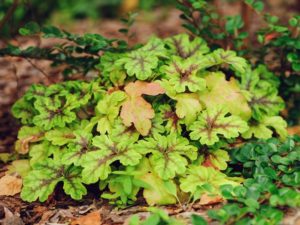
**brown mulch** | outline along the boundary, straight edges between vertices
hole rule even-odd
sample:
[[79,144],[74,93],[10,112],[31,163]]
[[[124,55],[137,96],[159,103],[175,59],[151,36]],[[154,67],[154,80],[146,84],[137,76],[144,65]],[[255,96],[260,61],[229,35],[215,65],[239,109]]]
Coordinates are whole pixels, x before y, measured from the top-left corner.
[[[147,210],[145,203],[139,203],[136,205],[121,209],[116,208],[98,199],[87,197],[81,201],[75,201],[65,196],[62,199],[56,200],[52,198],[45,203],[36,202],[30,203],[26,203],[21,200],[19,196],[9,197],[11,196],[0,196],[0,224],[6,225],[9,224],[58,224],[69,224],[79,218],[92,212],[99,212],[101,220],[100,222],[89,223],[90,225],[94,224],[109,225],[116,225],[127,224],[130,218],[133,214],[137,214],[140,218],[144,218],[148,217],[150,213]],[[190,216],[193,214],[201,215],[208,220],[206,213],[208,209],[217,208],[221,206],[216,204],[217,205],[197,206],[184,208],[177,205],[161,207],[164,210],[171,216],[183,221],[190,223]]]

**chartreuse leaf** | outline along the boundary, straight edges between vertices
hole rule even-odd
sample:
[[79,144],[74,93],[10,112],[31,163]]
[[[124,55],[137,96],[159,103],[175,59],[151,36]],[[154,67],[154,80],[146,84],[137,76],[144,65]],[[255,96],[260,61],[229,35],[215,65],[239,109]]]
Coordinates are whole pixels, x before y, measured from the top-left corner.
[[58,147],[50,144],[48,141],[43,141],[43,142],[36,144],[32,145],[29,152],[30,160],[30,165],[32,166],[42,161],[47,160],[48,157],[52,155],[57,155]]
[[194,93],[186,93],[182,94],[179,94],[172,98],[176,100],[177,100],[176,106],[176,113],[179,118],[183,119],[185,124],[188,125],[195,121],[199,113],[202,109],[202,104],[201,106],[199,95],[198,95]]
[[32,126],[34,122],[33,121],[34,117],[40,113],[38,111],[34,104],[36,100],[43,101],[45,95],[47,90],[45,86],[36,84],[30,87],[22,98],[17,101],[12,108],[12,112],[13,114],[16,118],[20,118],[23,124],[27,124]]
[[181,124],[183,123],[174,111],[170,105],[166,104],[163,104],[159,106],[159,113],[157,113],[157,117],[163,122],[163,125],[168,133],[175,132],[179,134],[180,134],[182,130]]
[[[164,184],[165,181],[160,178],[155,172],[151,164],[147,158],[143,158],[140,164],[138,165],[136,178],[144,182],[149,186],[144,188],[143,192],[143,196],[145,199],[148,205],[152,206],[155,205],[160,205],[175,204],[177,200],[176,201],[176,197],[172,194],[170,194],[170,192],[166,186]],[[168,182],[170,182],[174,184],[174,180],[168,180]]]
[[36,111],[32,103],[31,102],[26,100],[25,96],[23,96],[23,97],[17,100],[12,107],[12,109],[11,110],[14,117],[20,119],[23,125],[24,124],[32,124],[32,119],[36,113]]
[[205,55],[205,57],[200,58],[199,65],[199,69],[203,69],[218,65],[227,64],[231,66],[233,70],[240,73],[244,73],[248,67],[247,62],[245,59],[236,55],[236,52],[228,50],[220,49],[216,49],[218,50],[215,50],[211,53]]
[[22,177],[23,178],[30,172],[31,168],[28,159],[21,159],[19,160],[15,160],[9,165],[7,167],[8,171],[7,169],[6,174],[16,174]]
[[68,124],[76,120],[76,113],[72,110],[80,106],[78,102],[76,97],[72,95],[66,95],[66,101],[62,102],[58,95],[53,98],[47,97],[39,98],[35,101],[34,105],[38,113],[33,119],[34,124],[39,127],[43,128],[45,130],[49,130],[56,127],[63,128]]
[[164,124],[164,120],[162,119],[162,115],[159,113],[155,113],[155,117],[152,120],[152,126],[149,132],[149,136],[153,136],[155,134],[161,134],[166,132],[167,130]]
[[258,82],[257,86],[262,88],[263,87],[267,85],[265,84],[263,84],[268,82],[270,86],[275,87],[273,88],[278,88],[280,84],[280,80],[278,76],[273,72],[270,71],[266,65],[262,64],[260,64],[252,71],[255,73],[257,73],[260,79],[260,80],[264,81],[263,83],[259,82]]
[[97,182],[100,179],[105,180],[111,172],[111,168],[110,164],[118,160],[122,165],[126,166],[128,165],[133,166],[139,163],[141,158],[141,154],[136,150],[134,143],[136,141],[135,138],[127,139],[105,135],[101,135],[99,136],[95,136],[92,140],[92,145],[96,147],[94,151],[87,152],[84,156],[84,158],[81,163],[82,168],[83,166],[82,177],[83,181],[88,184]]
[[279,112],[283,109],[285,105],[283,100],[282,98],[278,96],[276,91],[273,91],[269,92],[265,90],[256,90],[253,95],[249,103],[253,111],[252,116],[253,114],[253,118],[259,121],[264,117],[267,116],[273,116],[278,115]]
[[238,84],[234,78],[231,78],[230,81],[227,81],[224,74],[221,72],[214,72],[210,73],[205,77],[207,86],[207,90],[203,91],[199,93],[199,98],[204,104],[208,109],[217,105],[226,106],[228,110],[232,115],[236,115],[241,117],[242,119],[247,120],[251,117],[251,109],[248,104],[246,99],[242,93],[240,88],[239,88]]
[[72,199],[78,200],[82,199],[82,196],[87,194],[87,192],[86,188],[82,183],[81,172],[81,168],[72,166],[68,167],[65,167],[65,169],[63,181],[63,188],[66,194],[70,195]]
[[54,189],[58,182],[62,181],[63,178],[61,173],[63,166],[57,161],[50,159],[45,160],[47,161],[43,161],[36,165],[23,180],[23,187],[21,193],[21,198],[26,201],[32,202],[38,199],[42,202],[46,201],[51,193],[55,190]]
[[206,42],[201,38],[200,37],[196,37],[192,40],[190,40],[190,36],[187,34],[180,34],[166,39],[165,42],[166,44],[169,48],[170,55],[176,55],[184,59],[186,59],[190,57],[195,57],[195,58],[199,57],[208,52],[209,52],[209,49]]
[[277,88],[279,84],[278,78],[274,74],[267,70],[266,66],[260,65],[252,71],[249,69],[244,73],[241,74],[241,88],[247,91],[247,98],[250,106],[252,110],[252,117],[256,120],[260,121],[263,117],[268,116],[275,116],[283,109],[285,105],[281,97],[278,96],[278,92]]
[[70,195],[74,199],[80,200],[87,192],[85,186],[81,184],[81,179],[80,175],[81,169],[76,167],[66,167],[62,165],[60,160],[54,160],[48,158],[48,159],[41,161],[33,166],[33,168],[23,180],[23,188],[21,194],[21,198],[25,200],[30,202],[34,201],[38,199],[42,202],[46,201],[51,193],[53,192],[57,184],[62,181],[65,192]]
[[[211,194],[215,194],[220,195],[220,186],[227,184],[232,184],[230,185],[236,186],[240,184],[234,181],[223,173],[210,167],[199,166],[191,165],[188,169],[185,177],[181,178],[180,179],[180,188],[182,191],[191,193],[191,195],[194,195],[198,189],[204,186],[209,186],[209,193]],[[206,188],[203,193],[207,192]]]
[[123,85],[126,77],[126,71],[122,68],[123,67],[115,62],[121,58],[122,58],[123,54],[109,52],[105,52],[101,57],[100,59],[100,63],[97,66],[97,68],[99,68],[102,75],[104,76],[105,80],[110,81],[116,86]]
[[80,166],[85,157],[87,152],[93,150],[93,148],[91,145],[91,140],[94,136],[90,133],[88,133],[83,130],[75,130],[73,134],[75,135],[75,139],[70,143],[69,143],[67,147],[62,154],[62,160],[63,164],[68,165],[74,164],[76,166]]
[[75,136],[70,128],[64,127],[66,128],[61,128],[53,130],[51,130],[45,133],[45,139],[49,141],[54,145],[61,146],[65,145],[71,142],[72,142],[75,137]]
[[164,41],[156,37],[151,37],[146,44],[142,47],[137,50],[141,51],[146,52],[149,54],[151,54],[160,57],[166,57],[167,55],[167,48],[166,50]]
[[149,186],[148,184],[139,179],[135,177],[139,172],[136,169],[136,167],[129,166],[128,165],[124,171],[114,171],[109,177],[108,185],[109,191],[112,193],[106,192],[104,192],[100,197],[105,198],[111,200],[115,200],[120,199],[120,200],[123,205],[128,203],[130,201],[136,201],[137,197],[136,196],[141,188],[148,188]]
[[164,88],[168,91],[169,88],[174,89],[178,93],[182,93],[188,90],[191,92],[195,92],[197,91],[204,90],[206,86],[206,81],[198,74],[199,68],[198,60],[194,58],[183,59],[177,56],[173,56],[168,64],[160,67],[160,71],[165,74],[164,78],[161,83]]
[[110,135],[113,137],[120,139],[124,139],[125,142],[128,139],[132,140],[136,140],[137,141],[139,139],[140,135],[134,127],[135,126],[131,126],[129,127],[125,126],[120,118],[119,118],[115,120],[113,129],[111,131]]
[[216,168],[220,170],[225,170],[227,167],[227,161],[230,161],[230,158],[227,151],[219,149],[220,150],[211,151],[207,157],[206,161],[207,160],[209,160],[210,163]]
[[106,96],[101,100],[100,100],[96,106],[95,110],[96,116],[90,121],[97,121],[97,129],[101,134],[110,133],[113,127],[115,121],[119,114],[121,105],[125,101],[126,97],[125,93],[121,91],[116,91]]
[[[151,37],[147,43],[142,47],[138,49],[122,55],[122,57],[116,61],[116,67],[120,66],[124,68],[129,76],[135,76],[139,80],[146,80],[150,78],[154,77],[156,68],[158,67],[159,57],[166,57],[167,53],[164,44],[162,40],[155,37]],[[111,80],[114,78],[110,75]],[[114,63],[111,67],[115,67]]]
[[150,83],[139,81],[129,83],[125,88],[125,91],[128,97],[126,101],[122,105],[121,113],[120,115],[124,124],[129,127],[133,124],[139,133],[144,136],[148,134],[151,128],[151,121],[150,119],[154,118],[155,114],[151,104],[144,100],[141,94],[151,95],[153,96],[164,93],[164,89],[157,83]]
[[128,53],[116,62],[117,64],[122,65],[123,65],[126,71],[129,76],[134,76],[138,79],[141,80],[145,80],[150,78],[153,77],[154,73],[154,69],[157,68],[158,62],[158,58],[155,54],[151,54],[151,52],[144,51],[137,49],[139,50],[132,51]]
[[231,138],[239,137],[239,133],[245,132],[248,128],[247,123],[237,116],[232,115],[228,115],[228,110],[222,107],[212,107],[214,108],[209,108],[205,110],[200,114],[195,122],[193,122],[189,128],[191,130],[190,137],[193,140],[199,140],[201,144],[212,145],[219,141],[220,137]]
[[162,179],[167,180],[171,178],[174,178],[176,174],[182,174],[185,172],[188,161],[187,159],[194,160],[197,158],[197,147],[190,145],[188,140],[180,136],[175,133],[172,133],[167,136],[163,136],[158,134],[151,138],[147,138],[144,140],[140,140],[137,145],[139,152],[145,155],[150,153],[149,159],[154,171],[159,175]]
[[267,139],[272,137],[273,132],[271,128],[279,135],[282,140],[284,140],[287,136],[287,124],[285,120],[282,117],[278,116],[273,116],[271,117],[265,117],[258,123],[254,123],[252,126],[250,123],[249,129],[242,134],[243,138],[249,139],[253,136],[257,138],[263,139]]

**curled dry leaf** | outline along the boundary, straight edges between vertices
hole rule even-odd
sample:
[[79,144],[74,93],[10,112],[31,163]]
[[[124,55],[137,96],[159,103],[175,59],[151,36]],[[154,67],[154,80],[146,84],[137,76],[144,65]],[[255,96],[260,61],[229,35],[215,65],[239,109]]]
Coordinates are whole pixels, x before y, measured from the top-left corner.
[[22,179],[12,175],[8,175],[8,174],[4,176],[0,179],[0,195],[12,196],[21,192],[22,184]]
[[142,96],[142,94],[151,95],[152,96],[165,93],[164,89],[157,83],[152,82],[152,83],[145,82],[139,81],[129,83],[125,88],[125,91],[128,97],[126,101],[122,104],[121,117],[124,124],[129,127],[133,123],[138,132],[144,136],[148,134],[150,129],[152,125],[150,120],[154,117],[155,113],[152,107]]
[[40,138],[40,136],[30,136],[21,140],[18,140],[16,143],[16,150],[21,154],[27,154],[29,150],[29,144],[33,142],[37,142]]
[[224,201],[224,200],[221,196],[217,195],[211,196],[210,195],[205,193],[205,194],[202,195],[200,200],[199,205],[210,205],[220,203]]
[[101,220],[101,216],[99,211],[95,211],[83,216],[82,216],[76,219],[71,222],[71,225],[98,225],[102,224]]
[[287,128],[287,131],[289,135],[300,135],[300,126],[295,126]]
[[18,139],[15,146],[16,151],[21,154],[26,154],[29,152],[30,144],[31,143],[38,142],[44,135],[40,128],[36,127],[24,126],[19,130],[18,137]]

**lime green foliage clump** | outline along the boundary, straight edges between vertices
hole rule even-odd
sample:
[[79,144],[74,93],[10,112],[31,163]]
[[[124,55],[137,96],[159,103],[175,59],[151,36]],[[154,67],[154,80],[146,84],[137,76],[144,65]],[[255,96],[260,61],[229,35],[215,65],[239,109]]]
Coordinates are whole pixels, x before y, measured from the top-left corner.
[[16,146],[19,153],[29,155],[31,170],[25,178],[21,196],[25,201],[45,201],[54,190],[58,183],[62,182],[64,191],[74,199],[81,199],[87,192],[86,185],[96,183],[103,192],[101,197],[120,205],[133,203],[137,199],[138,193],[143,193],[143,197],[149,205],[166,204],[200,199],[204,194],[214,196],[221,194],[220,185],[238,186],[242,179],[228,176],[220,170],[226,170],[229,159],[228,146],[237,140],[256,138],[266,139],[275,136],[286,139],[286,122],[278,115],[284,106],[282,99],[277,95],[276,77],[263,66],[251,69],[246,60],[238,56],[233,51],[220,49],[210,50],[205,41],[200,38],[191,39],[187,34],[181,34],[164,40],[153,37],[144,45],[127,52],[119,53],[108,52],[103,55],[98,66],[100,73],[100,77],[89,82],[81,81],[69,81],[49,86],[33,85],[22,98],[17,101],[12,109],[13,115],[25,125],[21,128]]

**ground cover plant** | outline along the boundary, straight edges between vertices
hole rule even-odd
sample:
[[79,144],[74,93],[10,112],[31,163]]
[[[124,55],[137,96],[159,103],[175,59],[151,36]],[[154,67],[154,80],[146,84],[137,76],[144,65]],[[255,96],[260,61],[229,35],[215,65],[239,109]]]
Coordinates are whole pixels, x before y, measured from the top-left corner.
[[[231,208],[245,204],[245,210],[237,211],[233,218],[242,218],[254,213],[256,219],[269,221],[270,218],[260,218],[260,211],[271,210],[275,217],[275,225],[282,217],[281,212],[272,208],[260,208],[258,201],[270,201],[272,206],[299,206],[299,193],[293,189],[299,187],[299,160],[293,139],[287,138],[286,123],[278,112],[284,108],[284,102],[278,95],[278,79],[262,65],[253,69],[245,59],[236,55],[234,51],[221,49],[211,50],[202,38],[190,38],[186,33],[164,39],[153,37],[144,45],[140,45],[129,51],[117,52],[104,52],[97,67],[102,75],[90,81],[68,81],[47,86],[34,85],[13,105],[12,112],[23,124],[19,132],[16,148],[18,153],[29,158],[29,170],[24,177],[21,198],[26,201],[46,201],[53,192],[58,184],[62,183],[63,191],[77,201],[87,194],[87,185],[97,183],[102,193],[100,197],[120,207],[135,203],[140,195],[148,205],[186,204],[207,199],[232,199],[238,202],[227,205],[220,211],[210,213],[211,218],[224,222],[233,219],[222,213]],[[278,137],[253,147],[251,142],[238,149],[232,151],[232,145],[248,139],[268,139],[274,136]],[[284,176],[278,181],[276,164],[281,164],[279,173]],[[273,195],[265,200],[264,194]],[[279,142],[287,139],[287,145]],[[269,187],[274,187],[270,194]],[[232,166],[228,167],[229,160]]]
[[[47,59],[53,62],[54,66],[65,65],[64,77],[66,81],[49,85],[34,84],[12,107],[12,114],[22,123],[15,146],[17,152],[5,161],[13,161],[6,174],[21,174],[23,182],[21,197],[26,202],[51,201],[53,195],[63,192],[74,200],[83,200],[91,189],[97,189],[97,197],[120,209],[139,204],[150,206],[176,205],[184,211],[189,211],[196,205],[224,203],[217,209],[209,210],[204,218],[195,213],[187,221],[170,218],[164,211],[150,207],[151,215],[145,220],[136,215],[130,219],[129,224],[206,224],[212,222],[223,224],[280,224],[286,211],[300,206],[299,137],[287,135],[287,123],[281,115],[285,107],[283,88],[289,78],[283,77],[284,70],[289,71],[293,77],[297,75],[297,59],[283,62],[280,73],[269,66],[265,60],[260,59],[253,63],[256,53],[250,53],[242,47],[244,38],[237,36],[241,27],[235,28],[237,18],[226,17],[226,33],[216,41],[203,30],[215,30],[208,23],[194,31],[193,15],[197,10],[206,13],[203,1],[178,1],[182,5],[183,17],[187,22],[186,27],[196,35],[180,34],[163,39],[152,36],[147,43],[128,46],[126,42],[116,39],[109,39],[97,34],[75,35],[52,26],[40,27],[33,21],[18,31],[23,35],[42,35],[46,38],[58,38],[66,41],[51,48],[30,47],[25,49],[10,45],[0,51],[0,55]],[[290,40],[291,46],[283,45],[281,50],[297,56],[297,37],[285,30],[279,37]],[[72,80],[74,74],[81,73],[87,75],[93,70],[98,72],[98,77]],[[129,37],[134,15],[122,21],[128,26],[120,31]],[[247,1],[255,10],[260,11],[261,1]],[[273,39],[263,45],[266,52],[276,46]],[[297,93],[297,84],[290,82],[295,88],[286,90],[289,96],[292,89]],[[298,17],[291,24],[298,29]],[[223,38],[230,47],[221,45]],[[271,34],[267,31],[262,38]],[[289,123],[296,121],[289,117]],[[276,32],[281,29],[274,25]],[[228,42],[232,35],[232,45]]]

